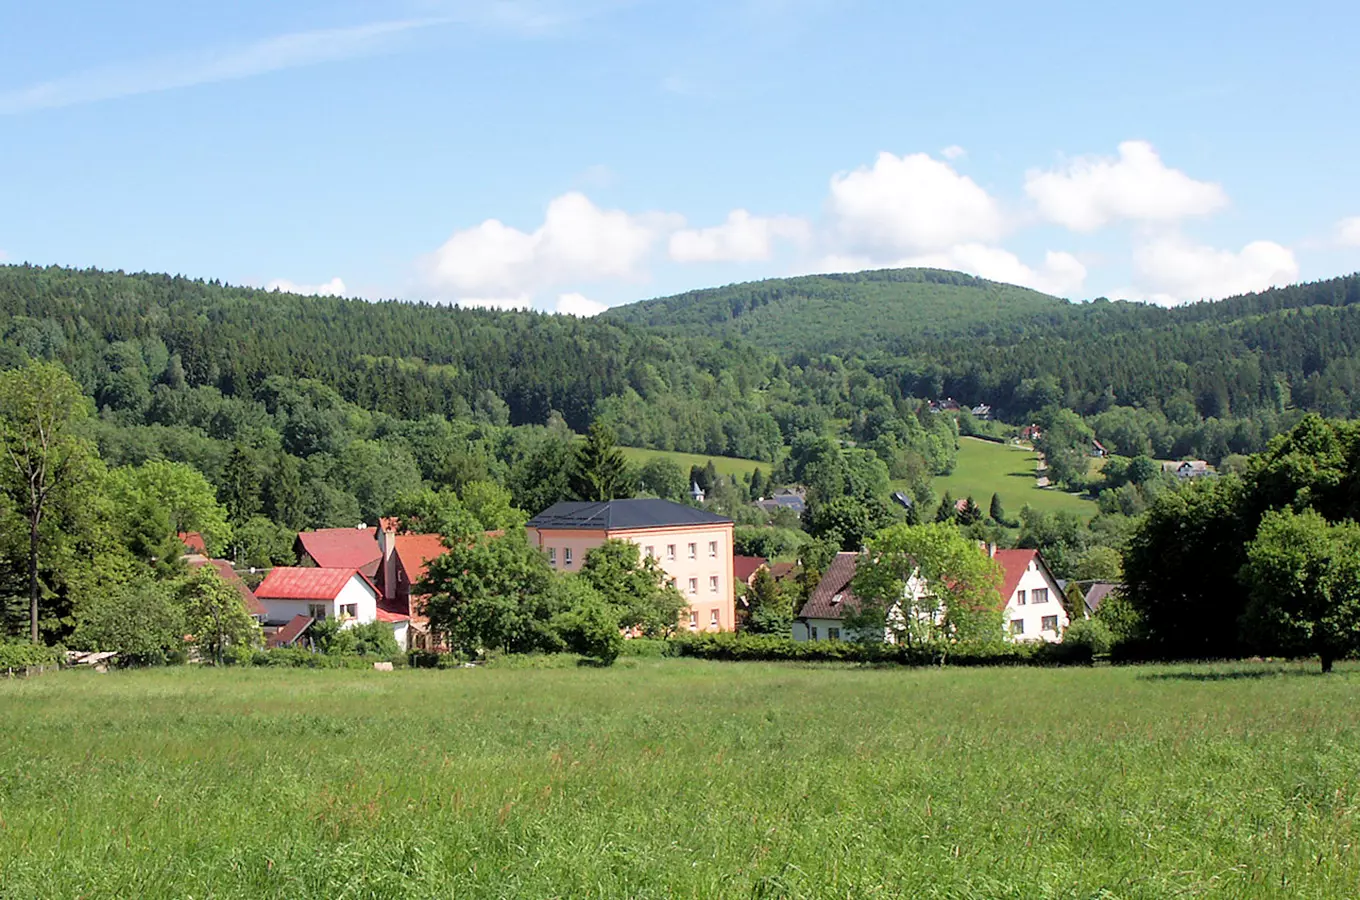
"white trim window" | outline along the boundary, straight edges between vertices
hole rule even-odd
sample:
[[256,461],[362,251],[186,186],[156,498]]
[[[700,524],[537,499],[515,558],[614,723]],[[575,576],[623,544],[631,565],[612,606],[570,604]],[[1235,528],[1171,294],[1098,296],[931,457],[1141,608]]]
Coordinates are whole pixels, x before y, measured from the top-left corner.
[[308,616],[313,619],[320,621],[327,619],[329,603],[308,603]]
[[547,550],[548,561],[553,568],[557,567],[557,551],[556,547],[548,547]]
[[1016,605],[1021,606],[1026,605],[1026,590],[1018,590],[1016,593]]
[[717,628],[719,625],[719,611],[716,609],[712,609],[710,615],[710,627]]
[[573,549],[570,547],[565,547],[563,556],[565,567],[570,567],[573,563]]
[[672,544],[666,546],[666,558],[670,561],[674,561],[676,557],[676,545]]
[[1024,635],[1024,618],[1017,618],[1010,621],[1010,633],[1013,635]]
[[1043,604],[1049,601],[1049,592],[1047,588],[1032,589],[1031,596],[1031,604],[1036,605]]
[[716,574],[709,577],[709,589],[711,593],[717,593],[719,589],[719,578]]
[[710,541],[708,545],[708,553],[710,558],[716,558],[717,556],[718,541]]
[[688,594],[695,595],[698,591],[698,580],[695,576],[688,579]]

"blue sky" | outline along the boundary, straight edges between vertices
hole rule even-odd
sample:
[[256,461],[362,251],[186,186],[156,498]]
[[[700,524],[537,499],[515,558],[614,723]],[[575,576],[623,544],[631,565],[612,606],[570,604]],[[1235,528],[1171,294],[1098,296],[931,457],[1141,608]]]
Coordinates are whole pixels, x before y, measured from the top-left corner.
[[1360,10],[1348,3],[994,3],[922,4],[812,0],[657,2],[617,0],[451,0],[114,4],[49,0],[0,10],[0,253],[6,261],[173,272],[254,285],[588,313],[608,305],[700,287],[780,275],[912,264],[956,268],[1082,300],[1107,294],[1170,304],[1360,270],[1360,65],[1352,47]]

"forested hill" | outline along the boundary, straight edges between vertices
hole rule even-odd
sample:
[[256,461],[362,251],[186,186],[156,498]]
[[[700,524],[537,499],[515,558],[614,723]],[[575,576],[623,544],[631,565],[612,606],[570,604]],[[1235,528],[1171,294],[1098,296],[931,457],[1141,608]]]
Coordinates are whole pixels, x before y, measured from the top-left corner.
[[850,353],[879,347],[897,354],[936,340],[959,338],[1006,341],[1029,331],[1059,323],[1073,304],[1032,290],[949,271],[926,269],[894,269],[866,272],[766,280],[692,292],[613,308],[603,318],[677,332],[702,333],[725,337],[739,336],[757,345],[781,352]]

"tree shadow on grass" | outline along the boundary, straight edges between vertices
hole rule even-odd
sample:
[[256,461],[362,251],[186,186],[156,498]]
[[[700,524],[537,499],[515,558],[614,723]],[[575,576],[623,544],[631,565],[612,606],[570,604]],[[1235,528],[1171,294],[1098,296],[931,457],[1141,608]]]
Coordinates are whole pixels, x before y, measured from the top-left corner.
[[1269,668],[1206,672],[1186,671],[1142,674],[1138,676],[1139,680],[1162,681],[1215,682],[1221,681],[1253,680],[1283,676],[1288,677],[1320,677],[1324,674],[1318,668],[1280,667]]

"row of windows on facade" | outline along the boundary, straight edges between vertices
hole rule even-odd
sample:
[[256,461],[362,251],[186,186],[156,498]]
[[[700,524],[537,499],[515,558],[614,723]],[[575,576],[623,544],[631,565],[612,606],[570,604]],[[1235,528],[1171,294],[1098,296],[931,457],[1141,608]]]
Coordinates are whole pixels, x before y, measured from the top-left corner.
[[[1038,605],[1048,602],[1049,596],[1049,592],[1047,588],[1041,588],[1030,591],[1029,605]],[[1026,590],[1020,590],[1016,592],[1016,605],[1026,605]]]
[[[837,627],[829,627],[827,630],[826,640],[839,640],[841,636],[841,629]],[[819,630],[815,625],[809,628],[810,640],[819,640]]]
[[[1056,632],[1058,628],[1059,617],[1055,615],[1051,616],[1045,616],[1041,618],[1040,631],[1047,631]],[[1025,624],[1023,619],[1017,618],[1010,621],[1010,630],[1012,634],[1021,635],[1025,633],[1024,629]]]
[[[308,606],[308,613],[309,617],[317,620],[323,620],[327,618],[328,612],[328,604],[320,603],[310,603]],[[340,606],[340,618],[357,618],[358,614],[358,604],[344,604]]]
[[[573,563],[573,548],[563,548],[563,564],[569,566]],[[550,565],[557,566],[557,547],[548,547],[547,551]],[[708,556],[715,559],[718,555],[718,542],[712,540],[708,545]],[[697,543],[688,543],[687,548],[687,558],[692,559],[697,559]],[[676,560],[676,545],[666,545],[666,560],[671,561]],[[656,559],[654,546],[646,546],[643,551],[649,558]]]
[[[720,623],[719,618],[719,612],[716,608],[710,611],[710,627],[718,627]],[[691,609],[689,625],[691,629],[697,629],[698,625],[698,613]]]

